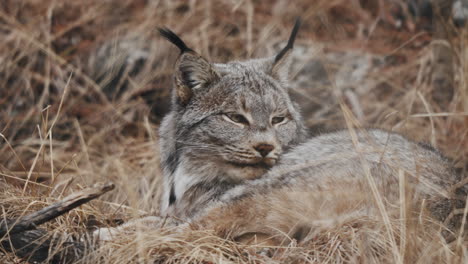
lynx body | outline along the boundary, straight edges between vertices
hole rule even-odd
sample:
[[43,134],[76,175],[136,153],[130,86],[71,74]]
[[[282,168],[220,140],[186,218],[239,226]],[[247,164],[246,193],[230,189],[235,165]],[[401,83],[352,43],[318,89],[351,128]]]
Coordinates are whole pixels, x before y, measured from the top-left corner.
[[[270,58],[220,64],[210,63],[190,49],[173,33],[166,29],[159,30],[163,36],[180,48],[181,54],[176,64],[172,109],[162,122],[160,130],[162,164],[164,176],[164,194],[160,208],[162,216],[172,216],[179,221],[215,230],[222,236],[228,236],[241,241],[249,240],[252,236],[265,238],[280,237],[277,242],[291,237],[299,240],[313,236],[315,230],[355,219],[401,217],[401,207],[409,212],[429,210],[429,215],[443,221],[453,208],[454,191],[449,188],[458,181],[449,161],[433,148],[409,140],[398,134],[376,129],[350,129],[328,133],[308,139],[298,108],[288,95],[288,69],[291,61],[290,54],[299,25],[297,22],[287,45],[277,56]],[[155,218],[153,222],[157,224],[160,218]]]

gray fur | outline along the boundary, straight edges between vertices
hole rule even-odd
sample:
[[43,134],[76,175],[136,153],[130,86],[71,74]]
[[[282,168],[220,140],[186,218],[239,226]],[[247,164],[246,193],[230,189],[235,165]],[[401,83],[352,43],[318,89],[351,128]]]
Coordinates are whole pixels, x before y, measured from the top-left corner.
[[[176,65],[174,98],[172,111],[164,119],[160,129],[162,161],[164,172],[164,195],[161,206],[161,213],[189,220],[215,207],[229,205],[242,198],[266,193],[273,189],[293,188],[299,187],[309,191],[332,186],[334,182],[370,175],[377,185],[388,188],[391,195],[398,195],[398,176],[400,171],[404,172],[412,183],[416,183],[416,191],[427,198],[435,197],[450,198],[446,189],[457,181],[448,161],[437,152],[424,147],[397,134],[375,129],[352,132],[346,130],[322,135],[306,141],[304,125],[298,108],[291,100],[287,92],[287,79],[290,62],[290,52],[286,50],[280,60],[270,58],[220,64],[212,64],[193,52],[183,53]],[[222,114],[239,113],[248,119],[249,125],[235,124]],[[264,160],[255,149],[255,145],[264,143],[275,147]],[[272,125],[272,118],[276,116],[286,116],[288,121],[279,125]],[[189,73],[182,72],[189,69]]]
[[281,162],[260,179],[254,180],[232,189],[221,196],[220,200],[224,202],[229,203],[239,198],[266,191],[273,188],[282,188],[299,184],[311,190],[323,188],[328,184],[354,177],[365,177],[367,167],[376,184],[386,184],[399,181],[398,176],[399,170],[403,171],[410,182],[415,183],[416,191],[427,197],[440,197],[449,198],[450,194],[446,192],[457,180],[448,160],[435,151],[424,147],[405,138],[398,134],[376,129],[362,131],[356,131],[356,141],[352,141],[352,132],[344,130],[317,136],[298,146],[283,156]]
[[[282,49],[280,59],[271,58],[221,64],[212,64],[192,51],[174,33],[167,33],[170,41],[181,47],[181,55],[176,65],[172,110],[164,119],[160,128],[161,161],[164,175],[164,189],[160,215],[175,216],[177,220],[172,224],[177,225],[179,220],[230,232],[232,222],[241,236],[244,229],[259,232],[269,225],[288,226],[281,232],[288,233],[300,240],[313,222],[295,229],[287,218],[275,216],[275,206],[278,193],[298,193],[308,194],[339,193],[349,183],[351,191],[370,190],[373,183],[385,202],[398,203],[400,193],[399,186],[402,174],[418,196],[425,199],[427,207],[437,219],[442,220],[448,215],[454,204],[449,188],[458,180],[451,167],[450,162],[434,149],[411,141],[398,134],[377,129],[363,130],[344,130],[325,134],[306,140],[305,127],[298,109],[287,93],[287,80],[291,49]],[[260,144],[269,145],[274,148],[264,159],[256,147]],[[116,228],[95,233],[104,240],[110,240]],[[240,113],[247,119],[248,125],[241,119],[236,122],[228,117],[232,113]],[[272,117],[287,117],[287,121],[272,125]],[[148,218],[149,222],[160,224],[161,218]],[[246,223],[232,217],[245,218]],[[260,216],[257,208],[264,212]],[[131,222],[128,227],[135,226]]]
[[352,138],[352,132],[345,130],[324,134],[310,139],[306,142],[295,147],[283,155],[279,163],[273,167],[264,176],[243,183],[215,195],[206,192],[199,201],[204,202],[188,207],[184,207],[185,211],[178,211],[177,215],[183,218],[196,219],[204,215],[214,208],[229,206],[244,198],[256,196],[264,196],[273,190],[299,190],[309,192],[330,190],[340,182],[351,182],[367,184],[366,173],[370,176],[386,199],[398,202],[399,192],[399,171],[403,172],[405,176],[415,189],[414,191],[426,199],[429,205],[435,208],[440,201],[445,201],[446,205],[439,207],[433,213],[435,217],[441,220],[449,213],[453,204],[449,202],[454,194],[448,192],[449,188],[459,180],[451,167],[450,162],[438,152],[427,148],[409,140],[398,134],[376,129],[361,131],[356,131],[356,142]]

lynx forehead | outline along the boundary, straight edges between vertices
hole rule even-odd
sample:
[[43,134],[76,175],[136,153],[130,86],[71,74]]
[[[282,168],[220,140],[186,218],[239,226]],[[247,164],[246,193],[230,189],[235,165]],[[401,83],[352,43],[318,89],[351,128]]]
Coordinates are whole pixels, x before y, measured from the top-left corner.
[[254,179],[262,175],[272,166],[276,164],[285,150],[297,144],[304,138],[305,130],[297,107],[289,98],[287,88],[290,60],[290,54],[299,25],[297,21],[286,47],[275,57],[251,60],[241,62],[211,63],[186,46],[184,42],[171,31],[167,29],[160,29],[160,34],[182,50],[175,67],[172,111],[163,121],[160,132],[161,140],[162,164],[164,169],[166,194],[162,208],[172,205],[180,207],[186,197],[192,197],[188,203],[192,203],[198,193],[206,194],[207,190],[201,192],[201,188],[212,190],[238,184],[244,180]]

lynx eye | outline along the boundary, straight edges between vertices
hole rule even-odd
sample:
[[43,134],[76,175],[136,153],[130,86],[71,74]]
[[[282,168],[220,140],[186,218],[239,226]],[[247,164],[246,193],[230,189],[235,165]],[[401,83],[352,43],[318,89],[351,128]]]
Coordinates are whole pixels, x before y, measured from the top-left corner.
[[272,124],[274,125],[282,123],[286,120],[286,117],[282,116],[275,116],[277,117],[273,117],[271,121]]
[[233,122],[235,123],[244,124],[249,124],[248,120],[243,115],[235,113],[228,113],[223,115],[225,116]]

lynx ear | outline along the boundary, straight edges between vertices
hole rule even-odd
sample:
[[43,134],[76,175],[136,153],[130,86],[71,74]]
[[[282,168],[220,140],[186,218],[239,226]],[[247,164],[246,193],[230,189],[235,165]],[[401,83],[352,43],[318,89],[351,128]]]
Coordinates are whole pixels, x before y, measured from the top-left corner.
[[187,47],[185,43],[174,33],[170,30],[166,28],[158,29],[161,35],[180,49],[181,54],[176,64],[175,78],[176,94],[179,103],[185,105],[189,102],[193,95],[197,90],[202,88],[217,80],[219,76],[210,63],[191,49]]
[[297,18],[294,26],[289,38],[287,45],[275,56],[271,70],[271,75],[276,79],[283,83],[287,83],[289,79],[289,74],[292,57],[291,55],[297,33],[301,24],[300,18]]

